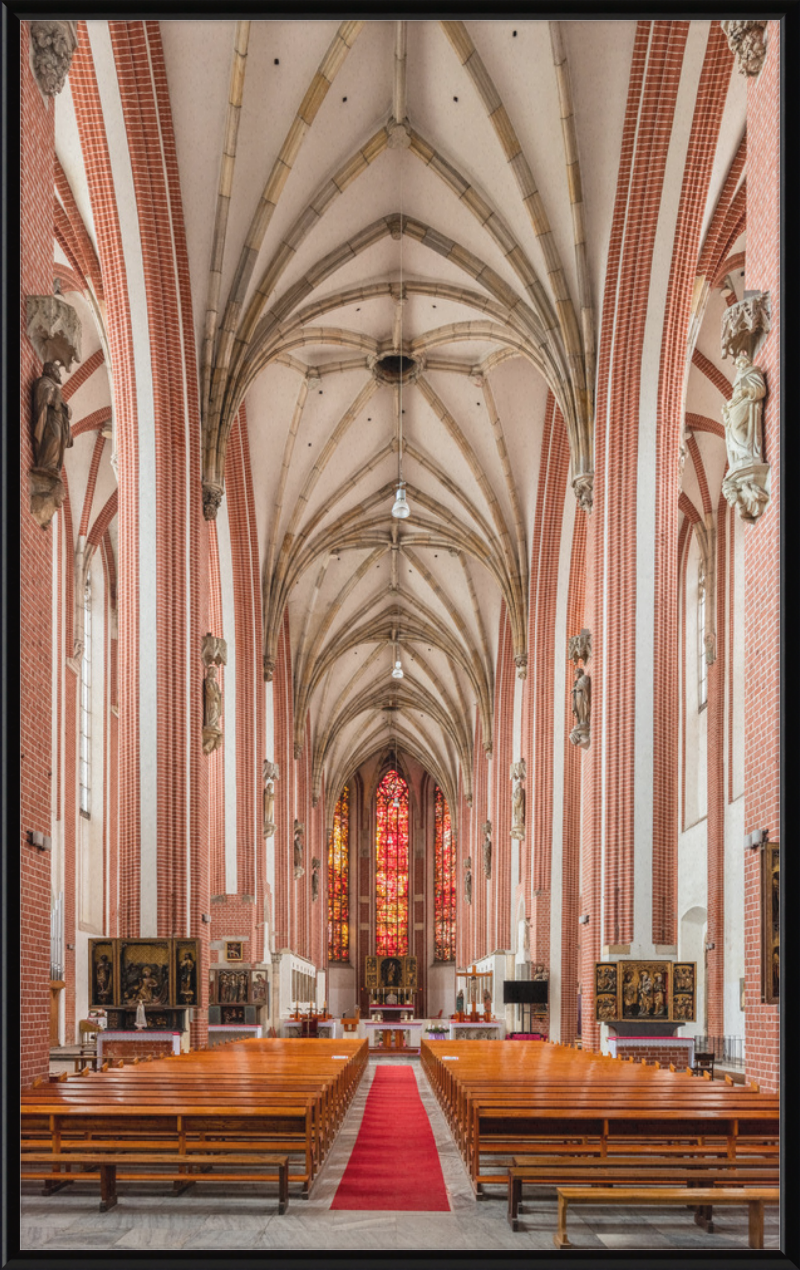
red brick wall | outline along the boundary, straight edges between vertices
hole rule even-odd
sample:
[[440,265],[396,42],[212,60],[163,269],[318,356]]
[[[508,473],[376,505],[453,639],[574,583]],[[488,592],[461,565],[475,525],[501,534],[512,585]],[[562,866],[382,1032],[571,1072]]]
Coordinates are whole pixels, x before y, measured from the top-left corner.
[[[771,499],[756,525],[745,525],[745,833],[769,828],[771,841],[780,841],[780,513],[781,491],[780,436],[780,342],[781,320],[780,267],[780,23],[771,20],[768,27],[768,53],[760,76],[748,80],[748,166],[746,288],[771,292],[772,328],[756,360],[766,373],[767,391],[763,413],[763,454],[771,469]],[[778,1088],[779,1030],[778,1007],[761,1003],[760,851],[745,851],[745,895],[746,1061],[748,1078],[757,1080],[766,1091]]]
[[22,935],[20,953],[20,990],[24,1008],[24,1024],[21,1029],[20,1080],[22,1088],[48,1072],[50,990],[49,931],[51,896],[51,856],[26,843],[29,829],[51,837],[52,721],[52,573],[53,529],[42,530],[30,514],[28,469],[34,464],[30,425],[32,384],[41,373],[41,364],[26,336],[26,295],[52,294],[53,220],[54,110],[52,101],[46,106],[30,71],[28,49],[29,23],[20,22],[21,123],[21,256],[20,333],[21,379],[20,552],[25,564],[20,580],[20,614],[21,622],[20,673],[26,689],[20,703],[20,858]]

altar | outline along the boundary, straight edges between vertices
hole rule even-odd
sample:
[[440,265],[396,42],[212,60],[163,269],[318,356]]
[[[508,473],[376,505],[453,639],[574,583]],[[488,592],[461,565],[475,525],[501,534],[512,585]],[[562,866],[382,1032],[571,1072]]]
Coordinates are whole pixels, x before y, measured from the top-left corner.
[[[317,1036],[332,1039],[339,1039],[343,1037],[343,1029],[341,1020],[335,1019],[318,1019],[317,1024]],[[303,1019],[285,1018],[282,1022],[282,1035],[288,1039],[292,1037],[299,1038],[302,1034]]]
[[359,1024],[358,1035],[366,1038],[369,1043],[370,1051],[414,1053],[419,1053],[423,1027],[427,1021],[420,1019],[408,1019],[403,1021],[377,1020],[362,1020]]
[[501,1040],[505,1038],[506,1027],[504,1022],[495,1020],[490,1021],[482,1019],[474,1020],[467,1020],[462,1022],[454,1020],[449,1021],[449,1040]]

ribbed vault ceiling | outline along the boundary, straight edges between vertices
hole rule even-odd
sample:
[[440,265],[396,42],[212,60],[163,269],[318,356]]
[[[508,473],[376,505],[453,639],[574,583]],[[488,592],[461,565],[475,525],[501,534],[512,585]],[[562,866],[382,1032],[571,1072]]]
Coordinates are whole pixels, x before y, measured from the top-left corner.
[[[476,717],[491,748],[493,683],[501,602],[508,613],[517,668],[526,673],[527,573],[546,398],[551,390],[569,433],[574,493],[583,509],[590,507],[595,318],[609,233],[634,23],[267,22],[161,23],[180,167],[202,385],[205,507],[213,517],[223,496],[226,443],[238,409],[246,408],[262,570],[265,674],[272,675],[286,605],[291,627],[297,750],[311,742],[315,798],[324,784],[331,798],[358,765],[392,741],[419,760],[454,801],[460,772],[468,798]],[[414,372],[400,388],[375,371],[386,353],[414,359]],[[412,515],[403,522],[390,516],[398,473],[398,421],[402,422],[402,468]],[[396,645],[405,675],[391,679]]]

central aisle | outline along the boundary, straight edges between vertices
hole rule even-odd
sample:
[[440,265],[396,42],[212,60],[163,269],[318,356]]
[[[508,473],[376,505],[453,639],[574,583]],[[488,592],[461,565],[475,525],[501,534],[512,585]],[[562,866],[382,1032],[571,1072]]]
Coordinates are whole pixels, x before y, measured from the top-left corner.
[[377,1067],[368,1096],[363,1118],[353,1151],[332,1204],[331,1209],[433,1212],[451,1211],[430,1120],[421,1100],[414,1072],[410,1065]]

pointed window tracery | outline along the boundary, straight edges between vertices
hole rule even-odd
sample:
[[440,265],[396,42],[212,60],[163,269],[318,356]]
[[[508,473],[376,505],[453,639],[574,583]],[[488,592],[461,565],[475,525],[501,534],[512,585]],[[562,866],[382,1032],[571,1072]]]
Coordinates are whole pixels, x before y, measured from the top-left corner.
[[456,897],[456,863],[449,808],[441,790],[437,785],[435,793],[435,844],[434,869],[434,961],[455,961]]
[[336,804],[328,854],[328,962],[347,962],[349,958],[349,787],[345,786]]
[[396,770],[392,769],[384,776],[377,789],[376,866],[376,955],[381,956],[395,955],[404,957],[408,952],[408,786]]

